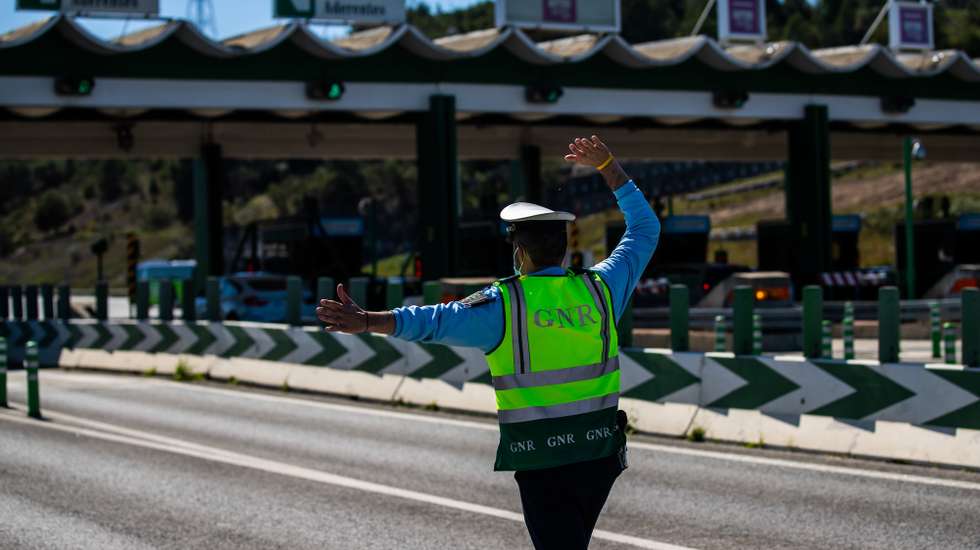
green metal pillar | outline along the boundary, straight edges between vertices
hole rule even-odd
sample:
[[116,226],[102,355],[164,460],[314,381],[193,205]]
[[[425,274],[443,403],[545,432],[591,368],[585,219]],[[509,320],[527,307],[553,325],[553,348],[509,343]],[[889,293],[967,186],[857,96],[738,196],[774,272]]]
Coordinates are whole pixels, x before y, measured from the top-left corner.
[[182,319],[187,322],[195,322],[197,318],[196,305],[197,286],[195,278],[190,278],[183,281],[183,288],[181,297]]
[[325,299],[334,300],[336,295],[336,287],[334,279],[331,277],[319,277],[317,280],[317,304],[319,307],[319,300]]
[[401,280],[389,279],[386,286],[386,307],[388,310],[404,306],[404,285]]
[[158,302],[159,314],[160,319],[168,322],[174,320],[173,306],[174,308],[174,286],[172,281],[168,279],[159,281],[159,298]]
[[690,347],[689,340],[689,291],[687,286],[682,284],[676,284],[670,286],[670,329],[671,349],[676,352],[684,352],[689,351]]
[[792,126],[789,132],[787,173],[785,194],[787,216],[793,251],[800,251],[792,255],[791,263],[794,281],[798,288],[806,284],[817,283],[821,272],[829,271],[831,264],[832,232],[830,156],[828,109],[822,105],[810,105],[805,107],[803,118]]
[[44,318],[47,321],[53,320],[55,316],[54,309],[54,290],[52,284],[44,284],[40,286],[42,301],[42,307]]
[[903,142],[903,157],[905,177],[905,222],[904,226],[905,238],[905,271],[904,275],[906,291],[906,299],[914,299],[916,295],[916,282],[914,234],[914,221],[912,183],[912,157],[913,141],[912,137],[906,137]]
[[733,350],[736,355],[752,355],[752,319],[754,304],[754,293],[752,287],[745,285],[735,287],[733,301]]
[[458,227],[459,207],[457,136],[455,112],[455,96],[434,95],[430,97],[429,110],[421,114],[417,124],[419,215],[419,248],[422,260],[423,277],[430,280],[454,275],[456,271],[458,251]]
[[222,197],[224,182],[224,165],[221,146],[214,144],[205,144],[202,149],[201,157],[194,160],[194,224],[196,268],[195,272],[198,288],[204,287],[208,275],[218,276],[223,274],[223,232]]
[[10,314],[9,307],[9,288],[4,285],[0,285],[0,321],[7,320]]
[[38,301],[39,294],[37,285],[28,285],[24,288],[26,316],[27,320],[38,320],[39,316]]
[[370,279],[366,277],[352,277],[349,281],[347,292],[351,298],[356,304],[365,309],[368,309],[368,288]]
[[27,341],[24,367],[26,372],[27,384],[27,400],[28,414],[31,418],[40,419],[41,417],[39,382],[38,376],[39,364],[37,343],[34,341]]
[[823,318],[823,299],[821,286],[810,285],[803,289],[803,348],[804,356],[808,358],[821,358],[821,326]]
[[220,285],[219,278],[214,276],[208,276],[206,283],[206,316],[208,321],[213,322],[218,322],[222,321],[222,314],[220,302]]
[[962,326],[961,331],[963,364],[969,367],[980,367],[980,291],[976,288],[963,289],[961,297],[962,303]]
[[880,288],[878,304],[879,310],[879,354],[879,362],[884,363],[895,363],[899,361],[900,347],[900,304],[898,287],[889,286]]

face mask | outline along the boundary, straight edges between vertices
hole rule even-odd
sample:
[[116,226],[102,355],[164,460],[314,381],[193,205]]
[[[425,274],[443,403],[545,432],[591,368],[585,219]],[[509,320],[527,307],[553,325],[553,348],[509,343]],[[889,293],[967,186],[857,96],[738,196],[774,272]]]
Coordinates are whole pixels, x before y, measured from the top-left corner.
[[513,255],[513,268],[515,276],[520,276],[522,273],[522,264],[518,265],[517,255],[519,249],[515,247]]

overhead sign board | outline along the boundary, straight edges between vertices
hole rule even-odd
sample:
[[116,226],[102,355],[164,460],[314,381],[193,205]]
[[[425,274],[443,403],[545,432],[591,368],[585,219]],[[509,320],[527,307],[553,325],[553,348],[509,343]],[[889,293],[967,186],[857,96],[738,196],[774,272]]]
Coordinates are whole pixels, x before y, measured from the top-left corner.
[[496,0],[495,9],[495,19],[497,27],[511,26],[521,28],[563,31],[598,32],[619,33],[621,26],[620,0]]
[[889,41],[891,49],[902,50],[932,50],[934,46],[932,5],[927,3],[905,2],[892,2],[889,14]]
[[16,10],[34,10],[57,11],[67,14],[139,16],[159,16],[159,0],[17,0]]
[[405,0],[274,0],[274,17],[301,19],[332,22],[374,24],[400,24],[406,21]]
[[719,42],[726,43],[742,41],[755,42],[761,42],[766,40],[766,16],[764,0],[718,0],[718,24]]

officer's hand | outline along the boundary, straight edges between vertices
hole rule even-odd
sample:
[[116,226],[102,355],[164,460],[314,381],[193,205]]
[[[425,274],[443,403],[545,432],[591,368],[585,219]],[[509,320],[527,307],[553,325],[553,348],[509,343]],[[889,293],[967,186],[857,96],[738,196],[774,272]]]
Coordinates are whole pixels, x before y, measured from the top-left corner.
[[606,145],[595,134],[590,138],[576,138],[568,147],[571,153],[564,157],[567,162],[588,166],[597,167],[603,164],[611,157],[611,153]]
[[317,317],[327,325],[326,330],[330,332],[360,333],[368,331],[368,317],[366,312],[354,302],[341,283],[337,287],[337,296],[341,301],[337,301],[324,299],[320,301],[320,306],[316,310]]

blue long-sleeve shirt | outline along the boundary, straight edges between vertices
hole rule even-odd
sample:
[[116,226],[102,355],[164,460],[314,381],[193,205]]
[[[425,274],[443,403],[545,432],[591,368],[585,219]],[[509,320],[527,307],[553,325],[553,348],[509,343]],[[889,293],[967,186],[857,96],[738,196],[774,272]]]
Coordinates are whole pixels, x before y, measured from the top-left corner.
[[[396,322],[395,337],[411,341],[432,342],[455,346],[474,347],[489,352],[496,347],[504,332],[503,304],[499,289],[490,287],[482,291],[491,301],[473,308],[457,301],[430,306],[409,306],[393,310]],[[620,242],[608,258],[591,268],[600,275],[609,288],[618,320],[658,243],[660,231],[660,223],[643,194],[630,180],[614,192],[618,203],[625,216],[626,230]],[[537,271],[529,275],[557,275],[565,272],[559,265]]]

